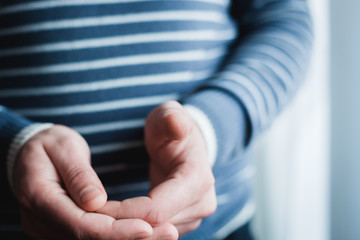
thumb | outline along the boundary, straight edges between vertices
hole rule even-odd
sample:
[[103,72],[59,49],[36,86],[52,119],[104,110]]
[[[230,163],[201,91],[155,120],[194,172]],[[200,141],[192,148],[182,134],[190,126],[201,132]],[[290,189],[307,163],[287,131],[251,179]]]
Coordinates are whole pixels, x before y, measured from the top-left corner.
[[63,174],[66,187],[69,193],[72,198],[83,210],[88,211],[95,211],[100,208],[104,206],[107,200],[107,195],[103,186],[95,172],[91,167],[90,164],[78,164],[80,165],[71,168],[67,171],[65,170]]
[[46,143],[46,150],[50,158],[60,175],[66,189],[75,203],[85,211],[95,211],[104,206],[107,200],[107,195],[101,182],[90,163],[90,152],[87,144],[83,138],[74,131],[68,129],[69,133],[61,136],[59,140]]
[[156,148],[171,140],[176,141],[180,141],[185,138],[188,134],[190,130],[191,122],[190,117],[181,104],[175,101],[169,101],[154,109],[148,116],[146,120],[145,129],[145,140],[147,144],[156,145],[158,146],[152,146]]

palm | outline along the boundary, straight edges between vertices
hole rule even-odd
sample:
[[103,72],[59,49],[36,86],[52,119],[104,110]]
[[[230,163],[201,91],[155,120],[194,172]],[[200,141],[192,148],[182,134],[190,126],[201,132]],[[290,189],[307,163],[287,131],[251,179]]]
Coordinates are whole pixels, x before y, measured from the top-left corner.
[[199,226],[202,219],[208,216],[216,210],[216,198],[214,184],[214,180],[211,169],[207,160],[205,142],[199,130],[188,114],[180,104],[175,102],[167,102],[154,109],[148,116],[146,120],[145,131],[145,142],[147,150],[150,156],[150,176],[151,190],[147,197],[140,197],[132,199],[128,199],[122,202],[109,202],[101,212],[108,214],[117,219],[127,216],[143,219],[148,222],[153,226],[162,226],[162,232],[172,232],[171,226],[175,226],[180,235],[195,229]]

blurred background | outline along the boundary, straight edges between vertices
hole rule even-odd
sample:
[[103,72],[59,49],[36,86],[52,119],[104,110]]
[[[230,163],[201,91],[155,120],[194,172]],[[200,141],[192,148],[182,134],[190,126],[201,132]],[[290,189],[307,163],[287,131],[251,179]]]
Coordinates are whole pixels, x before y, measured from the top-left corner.
[[309,68],[308,78],[297,97],[255,145],[257,174],[254,182],[255,186],[258,211],[252,226],[258,240],[360,240],[360,88],[360,0],[309,0],[314,19],[315,41],[312,61]]

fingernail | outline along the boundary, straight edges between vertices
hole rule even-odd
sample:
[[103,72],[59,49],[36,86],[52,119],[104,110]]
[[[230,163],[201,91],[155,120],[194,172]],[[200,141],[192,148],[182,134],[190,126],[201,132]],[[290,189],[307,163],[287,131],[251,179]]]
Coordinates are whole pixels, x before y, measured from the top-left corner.
[[96,187],[91,185],[82,190],[80,194],[80,199],[82,203],[86,203],[91,200],[97,197],[101,194],[102,194],[100,190]]

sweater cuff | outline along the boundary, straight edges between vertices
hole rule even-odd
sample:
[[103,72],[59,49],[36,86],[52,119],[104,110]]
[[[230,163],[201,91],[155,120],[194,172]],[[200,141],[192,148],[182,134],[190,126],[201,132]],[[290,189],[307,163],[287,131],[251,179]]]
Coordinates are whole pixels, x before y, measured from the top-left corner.
[[225,91],[215,88],[205,88],[182,100],[183,105],[189,105],[193,106],[201,112],[209,119],[210,125],[214,130],[216,138],[215,142],[216,144],[215,165],[219,163],[228,161],[232,159],[236,156],[242,153],[243,150],[249,139],[250,126],[248,117],[241,103]]
[[199,109],[198,108],[191,105],[184,105],[185,110],[189,113],[191,117],[196,124],[200,130],[205,141],[207,149],[208,160],[211,167],[214,165],[216,157],[217,151],[217,146],[215,130],[214,129],[211,122],[207,116]]
[[16,159],[19,152],[23,145],[32,137],[41,131],[52,127],[54,125],[49,123],[48,123],[45,123],[41,124],[32,124],[24,128],[15,136],[10,145],[10,146],[7,158],[7,170],[8,180],[11,188],[14,192],[13,176],[13,173]]

